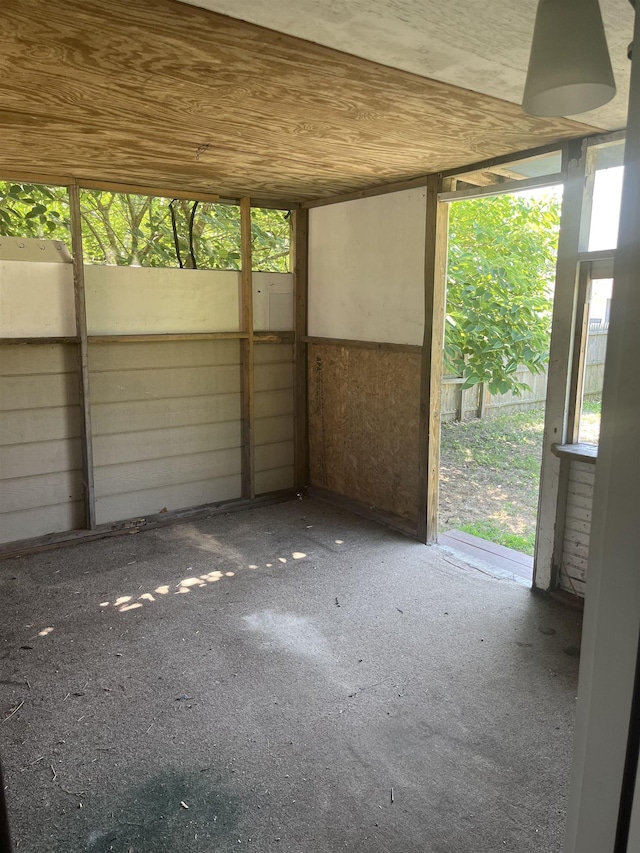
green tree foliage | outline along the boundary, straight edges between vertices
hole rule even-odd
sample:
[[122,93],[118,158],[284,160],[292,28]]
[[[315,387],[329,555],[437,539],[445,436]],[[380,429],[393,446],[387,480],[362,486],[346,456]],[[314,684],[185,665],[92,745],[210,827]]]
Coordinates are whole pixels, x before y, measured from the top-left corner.
[[[189,201],[92,190],[81,190],[81,205],[85,263],[163,267],[175,267],[238,270],[241,265],[240,232],[240,214],[238,206],[212,203],[196,203]],[[59,239],[69,244],[69,206],[66,189],[26,184],[0,183],[0,235]],[[290,224],[287,211],[253,208],[252,213],[252,249],[254,270],[284,272],[289,270]]]
[[69,208],[66,188],[53,188],[37,185],[0,182],[0,236],[10,236],[55,239],[70,243],[70,235]]
[[529,387],[515,378],[520,364],[534,373],[544,372],[548,358],[553,286],[559,224],[559,203],[552,197],[535,198],[518,195],[505,195],[451,203],[447,281],[447,311],[445,331],[445,365],[449,371],[464,378],[463,389],[484,381],[492,394],[520,393]]

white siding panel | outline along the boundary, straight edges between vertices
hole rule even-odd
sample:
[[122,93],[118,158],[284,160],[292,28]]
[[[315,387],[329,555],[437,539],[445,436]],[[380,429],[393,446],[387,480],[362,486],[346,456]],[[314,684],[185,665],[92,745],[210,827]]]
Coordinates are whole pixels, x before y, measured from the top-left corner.
[[143,343],[94,343],[90,345],[90,357],[97,521],[102,523],[241,497],[241,441],[240,348],[237,341],[168,341]]
[[[83,492],[81,472],[80,419],[75,346],[62,344],[48,345],[31,344],[27,346],[0,346],[0,542],[9,542],[72,529],[83,523]],[[65,269],[65,264],[53,264],[60,269]]]
[[214,503],[238,498],[241,493],[241,479],[240,474],[214,479],[163,487],[153,490],[101,497],[96,500],[96,512],[102,523],[110,523],[126,518],[134,518],[158,513],[165,509],[197,507],[203,504]]

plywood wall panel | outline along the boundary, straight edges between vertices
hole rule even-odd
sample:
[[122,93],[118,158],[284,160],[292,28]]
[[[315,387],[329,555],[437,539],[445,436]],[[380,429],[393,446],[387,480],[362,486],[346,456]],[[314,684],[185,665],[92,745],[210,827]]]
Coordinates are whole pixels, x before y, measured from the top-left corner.
[[424,308],[424,273],[426,217],[426,189],[410,190],[312,209],[309,213],[309,335],[330,338],[421,345],[423,340]]
[[0,22],[0,53],[5,71],[0,80],[3,137],[1,154],[6,168],[190,190],[216,191],[228,196],[276,197],[293,201],[337,193],[453,167],[589,132],[585,126],[565,119],[530,117],[514,104],[376,64],[227,17],[167,0],[111,0],[107,3],[80,0],[3,0]]
[[339,493],[369,507],[374,507],[412,521],[417,521],[418,487],[418,435],[420,380],[420,355],[415,353],[382,351],[328,344],[312,344],[308,349],[311,484]]

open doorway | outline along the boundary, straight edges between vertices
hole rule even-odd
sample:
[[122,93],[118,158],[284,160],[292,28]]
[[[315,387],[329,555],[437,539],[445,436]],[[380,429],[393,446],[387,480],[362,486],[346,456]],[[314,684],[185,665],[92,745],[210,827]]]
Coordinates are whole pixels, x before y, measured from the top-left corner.
[[441,407],[441,438],[439,516],[439,541],[529,582],[532,577],[544,423],[551,322],[562,187],[549,187],[532,191],[453,201],[450,206],[444,361]]

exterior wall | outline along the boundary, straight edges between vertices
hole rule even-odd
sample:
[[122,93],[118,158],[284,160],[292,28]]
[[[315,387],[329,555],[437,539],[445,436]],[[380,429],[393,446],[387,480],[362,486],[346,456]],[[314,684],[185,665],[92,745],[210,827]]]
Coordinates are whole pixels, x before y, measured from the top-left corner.
[[78,403],[78,377],[75,345],[48,344],[46,345],[0,346],[0,542],[8,542],[81,527],[83,523],[83,492],[81,471],[80,414]]
[[255,489],[257,495],[294,487],[294,439],[293,345],[289,344],[255,344],[254,349],[254,366],[255,423],[254,427],[255,449]]
[[133,343],[94,343],[89,346],[89,356],[97,523],[101,523],[241,497],[240,350],[238,341],[174,341]]
[[569,480],[566,504],[561,566],[559,576],[559,587],[569,592],[584,597],[586,583],[591,527],[591,517],[595,471],[595,465],[573,460],[569,460]]

